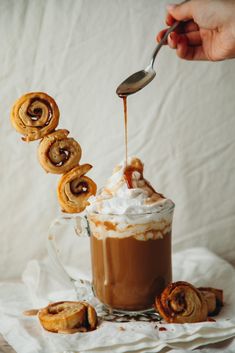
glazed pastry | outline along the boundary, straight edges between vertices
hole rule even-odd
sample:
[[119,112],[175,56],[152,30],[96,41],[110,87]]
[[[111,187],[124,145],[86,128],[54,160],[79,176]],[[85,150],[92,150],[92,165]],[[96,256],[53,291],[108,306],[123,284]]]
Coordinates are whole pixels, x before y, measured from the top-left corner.
[[181,281],[169,284],[165,290],[162,293],[156,300],[155,304],[157,308],[159,313],[167,323],[192,323],[197,322],[206,321],[208,312],[206,300],[199,290],[189,283]]
[[74,168],[62,176],[58,185],[57,192],[59,201],[63,211],[69,213],[78,213],[83,211],[88,204],[89,204],[87,200],[91,195],[95,195],[97,187],[95,183],[88,177],[84,176],[92,167],[90,164],[85,164]]
[[208,317],[209,316],[216,310],[216,298],[214,293],[206,291],[200,291],[206,301],[208,313]]
[[95,310],[89,303],[83,302],[64,301],[50,304],[46,307],[38,311],[38,317],[43,328],[51,332],[66,333],[84,332],[94,330],[97,325],[97,315]]
[[223,305],[223,290],[213,288],[209,287],[199,287],[198,289],[203,295],[206,300],[208,308],[208,314],[209,316],[213,316],[217,315],[220,311]]
[[59,110],[57,105],[53,98],[45,93],[41,92],[32,92],[24,95],[16,101],[12,109],[11,114],[11,120],[12,124],[16,130],[24,136],[22,139],[27,142],[37,140],[42,138],[53,131],[54,131],[58,124],[59,118]]
[[89,326],[89,330],[93,330],[96,329],[98,321],[97,315],[95,310],[93,306],[92,306],[86,302],[83,302],[83,305],[86,306],[87,312],[86,310],[87,316],[87,321]]
[[56,174],[62,174],[70,170],[77,165],[78,165],[81,158],[81,154],[82,152],[79,143],[72,138],[68,138],[69,131],[64,129],[62,130],[58,130],[48,135],[43,138],[39,145],[38,151],[38,155],[41,166],[48,172]]

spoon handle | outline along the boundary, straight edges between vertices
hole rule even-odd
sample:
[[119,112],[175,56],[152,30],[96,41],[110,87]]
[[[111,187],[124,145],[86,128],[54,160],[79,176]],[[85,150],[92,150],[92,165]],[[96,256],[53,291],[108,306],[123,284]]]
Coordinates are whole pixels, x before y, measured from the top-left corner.
[[152,55],[152,57],[150,65],[153,69],[154,62],[157,55],[160,49],[166,40],[169,34],[175,30],[179,24],[179,21],[177,21],[170,27],[169,27],[165,34],[155,49]]

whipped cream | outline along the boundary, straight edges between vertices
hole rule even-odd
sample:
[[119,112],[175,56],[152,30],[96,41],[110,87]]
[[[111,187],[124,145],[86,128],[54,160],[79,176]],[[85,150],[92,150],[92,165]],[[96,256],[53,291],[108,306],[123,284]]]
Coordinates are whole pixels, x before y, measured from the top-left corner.
[[[126,168],[124,161],[114,168],[112,176],[108,180],[105,186],[99,190],[96,196],[91,196],[88,200],[89,204],[86,208],[88,212],[93,213],[115,215],[121,215],[144,214],[154,213],[169,209],[174,206],[173,202],[171,200],[167,199],[161,194],[157,193],[148,181],[143,176],[143,163],[137,158],[132,157],[128,159],[128,167]],[[127,172],[127,168],[129,168],[128,174]]]

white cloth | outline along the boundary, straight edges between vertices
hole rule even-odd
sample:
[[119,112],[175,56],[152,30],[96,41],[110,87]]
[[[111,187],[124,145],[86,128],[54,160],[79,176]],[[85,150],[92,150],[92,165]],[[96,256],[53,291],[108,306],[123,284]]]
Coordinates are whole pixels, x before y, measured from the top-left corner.
[[[29,263],[23,275],[23,283],[1,284],[0,289],[0,331],[8,342],[13,346],[17,353],[36,353],[55,352],[59,353],[86,352],[112,352],[117,353],[134,352],[151,353],[161,352],[164,348],[185,350],[196,348],[200,346],[225,340],[235,336],[235,304],[234,300],[235,282],[235,270],[231,265],[207,250],[202,248],[197,248],[180,252],[175,255],[173,261],[174,273],[174,280],[183,280],[188,281],[198,286],[212,286],[224,289],[225,305],[215,322],[210,322],[182,325],[138,322],[116,323],[104,322],[93,332],[68,335],[54,334],[44,331],[40,326],[37,317],[23,317],[22,312],[27,309],[44,306],[50,301],[70,299],[70,301],[77,298],[70,281],[66,281],[66,277],[57,272],[56,267],[47,261],[39,262],[34,260]],[[81,250],[83,254],[90,249],[85,245]],[[168,331],[159,331],[158,327],[165,327]],[[206,352],[214,352],[208,347]]]

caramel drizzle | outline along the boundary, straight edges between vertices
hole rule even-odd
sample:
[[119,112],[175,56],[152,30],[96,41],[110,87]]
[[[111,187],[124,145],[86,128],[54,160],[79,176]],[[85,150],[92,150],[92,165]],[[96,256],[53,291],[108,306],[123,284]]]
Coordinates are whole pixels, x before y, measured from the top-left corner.
[[136,169],[131,166],[129,166],[127,165],[128,161],[128,129],[127,122],[128,124],[127,117],[127,96],[123,96],[122,99],[123,99],[124,115],[124,122],[125,140],[125,161],[124,178],[125,180],[129,189],[133,188],[132,181],[132,174],[135,170]]
[[[141,179],[143,179],[143,170],[141,170],[138,168],[131,165],[125,167],[123,175],[129,189],[131,189],[133,188],[132,177],[133,172],[137,171],[138,172],[141,174]],[[151,191],[155,194],[156,194],[160,195],[158,196],[164,199],[165,198],[163,194],[157,193],[156,191],[149,182],[145,180],[145,183],[148,188],[152,190]]]
[[138,168],[134,167],[131,165],[128,166],[128,127],[127,108],[127,96],[122,96],[121,98],[123,99],[124,117],[124,122],[125,140],[125,161],[124,178],[126,182],[129,189],[131,189],[133,188],[132,179],[132,175],[134,171],[137,171],[141,173],[141,174],[143,178],[142,172]]
[[129,189],[133,188],[132,177],[133,172],[137,172],[140,173],[141,177],[142,180],[143,178],[143,165],[139,163],[137,163],[141,161],[137,160],[133,162],[129,165],[126,165],[124,169],[123,175]]
[[216,320],[212,318],[209,317],[208,316],[207,321],[212,322],[216,322]]
[[164,327],[160,327],[159,330],[160,331],[166,331],[168,330]]
[[127,166],[128,154],[128,134],[127,117],[127,96],[123,96],[122,99],[123,99],[124,115],[124,121],[125,137],[125,166]]
[[139,170],[131,165],[125,167],[123,175],[129,189],[132,189],[133,188],[132,177],[133,172],[136,171],[140,172]]

